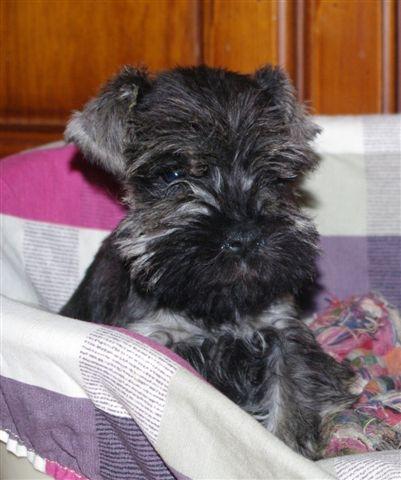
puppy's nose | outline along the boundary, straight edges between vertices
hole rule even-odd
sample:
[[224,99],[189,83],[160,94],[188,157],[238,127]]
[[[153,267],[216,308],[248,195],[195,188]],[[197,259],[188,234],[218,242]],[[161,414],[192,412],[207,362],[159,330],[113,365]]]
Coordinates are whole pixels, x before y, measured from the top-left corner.
[[223,242],[222,249],[236,254],[242,254],[255,248],[259,246],[263,243],[260,230],[254,225],[250,223],[249,223],[231,228],[226,237],[225,241]]

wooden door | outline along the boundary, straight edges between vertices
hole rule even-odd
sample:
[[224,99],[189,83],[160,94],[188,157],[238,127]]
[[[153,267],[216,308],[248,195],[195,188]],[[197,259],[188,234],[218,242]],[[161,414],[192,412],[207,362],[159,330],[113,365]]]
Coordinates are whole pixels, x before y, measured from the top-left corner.
[[376,113],[401,111],[400,86],[401,79],[400,64],[401,13],[400,0],[1,0],[0,5],[0,45],[1,49],[0,92],[0,156],[60,138],[66,121],[72,109],[79,109],[107,78],[125,64],[145,64],[153,72],[179,65],[195,65],[203,63],[248,73],[265,63],[281,64],[287,69],[297,87],[299,98],[307,102],[313,113],[336,114]]

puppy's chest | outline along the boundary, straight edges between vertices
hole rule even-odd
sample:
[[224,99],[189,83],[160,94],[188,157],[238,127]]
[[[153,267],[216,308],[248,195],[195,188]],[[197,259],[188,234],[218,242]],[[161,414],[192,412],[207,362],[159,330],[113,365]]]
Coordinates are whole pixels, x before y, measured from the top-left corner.
[[205,331],[184,317],[164,309],[162,309],[149,313],[139,320],[127,325],[130,330],[153,339],[159,343],[169,346],[175,343],[186,341],[190,338],[197,337],[205,337]]
[[267,327],[272,327],[279,330],[289,327],[296,320],[292,303],[285,300],[281,300],[271,305],[268,309],[261,314],[253,317],[249,317],[239,318],[235,323],[231,322],[222,322],[218,327],[211,330],[201,325],[202,321],[196,324],[190,319],[184,316],[170,311],[166,309],[161,309],[150,312],[146,314],[142,318],[126,325],[129,329],[147,337],[151,338],[160,343],[169,346],[179,342],[201,343],[206,338],[214,338],[220,334],[229,333],[237,337],[246,337],[257,331]]

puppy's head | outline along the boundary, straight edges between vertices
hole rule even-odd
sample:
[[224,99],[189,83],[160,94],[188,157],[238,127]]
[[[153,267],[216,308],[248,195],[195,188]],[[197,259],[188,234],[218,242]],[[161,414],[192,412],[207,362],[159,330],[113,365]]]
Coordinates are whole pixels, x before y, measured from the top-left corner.
[[151,78],[143,71],[127,67],[103,89],[97,98],[88,103],[82,112],[76,113],[67,127],[66,138],[79,146],[86,156],[120,178],[125,186],[129,213],[115,233],[115,244],[131,271],[132,278],[140,292],[154,296],[160,306],[183,312],[196,319],[204,318],[211,323],[235,321],[249,314],[257,314],[267,307],[272,300],[285,293],[294,293],[314,274],[317,234],[309,219],[301,213],[297,196],[297,184],[302,175],[315,166],[318,161],[308,145],[318,130],[295,100],[292,88],[282,70],[268,66],[249,76],[206,67],[178,68]]

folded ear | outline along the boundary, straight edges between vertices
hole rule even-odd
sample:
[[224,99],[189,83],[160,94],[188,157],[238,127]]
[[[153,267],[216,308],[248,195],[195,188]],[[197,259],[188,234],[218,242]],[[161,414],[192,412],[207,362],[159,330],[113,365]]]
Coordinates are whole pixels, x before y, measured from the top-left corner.
[[266,65],[255,72],[254,77],[257,82],[267,94],[270,98],[269,102],[273,106],[277,106],[283,116],[285,122],[291,130],[291,134],[296,138],[306,141],[311,141],[320,130],[312,121],[301,104],[297,101],[294,88],[285,72],[280,67],[276,66]]
[[102,89],[98,96],[87,103],[82,111],[74,113],[65,130],[65,140],[76,144],[87,158],[99,164],[106,170],[118,176],[123,176],[125,171],[124,150],[129,114],[146,91],[150,89],[150,83],[145,70],[136,69],[131,67],[124,67],[122,71],[107,83]]

